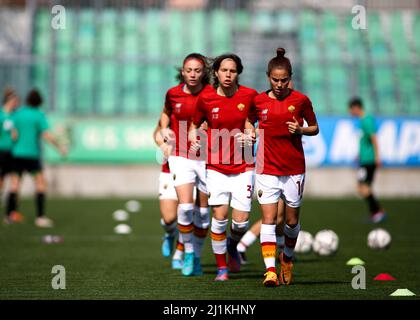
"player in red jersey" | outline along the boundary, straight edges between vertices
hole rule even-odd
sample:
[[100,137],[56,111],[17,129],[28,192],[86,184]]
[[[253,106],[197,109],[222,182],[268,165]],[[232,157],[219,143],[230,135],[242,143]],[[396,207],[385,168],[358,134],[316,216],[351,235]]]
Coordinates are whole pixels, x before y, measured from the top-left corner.
[[[205,120],[208,125],[208,139],[204,141],[208,144],[207,177],[207,186],[209,193],[209,204],[212,208],[213,212],[211,227],[212,248],[216,258],[218,269],[215,281],[223,281],[228,279],[228,263],[230,272],[239,272],[240,264],[240,258],[236,248],[237,244],[247,229],[252,197],[254,174],[254,170],[252,154],[245,162],[246,154],[235,137],[244,133],[244,127],[252,101],[258,92],[254,90],[238,84],[238,77],[243,69],[241,60],[236,54],[225,54],[216,58],[213,63],[213,69],[215,77],[215,87],[208,87],[201,93],[197,103],[197,112],[194,117],[190,130],[190,137],[193,147],[205,147],[202,141],[198,142],[196,130]],[[226,230],[228,222],[229,203],[231,197],[230,205],[233,209],[230,237],[226,238]],[[226,251],[228,252],[229,262],[226,264]]]
[[[159,178],[159,202],[161,215],[161,219],[160,221],[165,233],[161,249],[163,257],[169,257],[172,253],[174,240],[177,238],[176,248],[172,258],[172,269],[182,269],[182,265],[183,245],[181,237],[177,233],[177,212],[178,200],[172,177],[167,159],[163,159],[162,169]],[[161,129],[159,122],[153,134],[155,142],[160,148],[165,148],[164,138],[160,134]]]
[[[162,134],[165,139],[165,152],[169,157],[169,164],[179,202],[177,211],[178,227],[184,246],[184,260],[182,270],[182,274],[186,276],[202,274],[200,258],[202,249],[210,222],[209,208],[207,202],[207,192],[205,170],[205,159],[194,154],[189,154],[188,131],[193,116],[196,112],[196,102],[199,94],[208,84],[209,78],[206,58],[200,54],[192,53],[185,58],[179,75],[180,84],[168,90],[166,95],[165,106],[161,116],[160,122],[162,129]],[[199,190],[197,196],[200,206],[194,206],[193,195],[195,185]]]
[[[250,124],[258,120],[260,140],[257,152],[256,177],[256,182],[255,186],[262,212],[262,221],[260,238],[263,256],[267,271],[263,282],[265,286],[277,286],[279,282],[276,272],[276,234],[275,230],[279,199],[283,198],[286,204],[284,233],[285,237],[285,247],[279,258],[281,265],[281,270],[279,275],[281,283],[288,285],[292,280],[293,256],[295,244],[300,230],[299,215],[303,192],[305,175],[305,158],[301,139],[303,134],[310,136],[318,134],[319,130],[316,117],[313,111],[312,104],[308,97],[297,91],[287,87],[292,75],[292,67],[288,58],[284,57],[285,52],[284,48],[279,48],[276,55],[268,64],[267,74],[271,89],[258,95],[254,100],[253,108],[250,114]],[[307,126],[303,127],[305,119]]]

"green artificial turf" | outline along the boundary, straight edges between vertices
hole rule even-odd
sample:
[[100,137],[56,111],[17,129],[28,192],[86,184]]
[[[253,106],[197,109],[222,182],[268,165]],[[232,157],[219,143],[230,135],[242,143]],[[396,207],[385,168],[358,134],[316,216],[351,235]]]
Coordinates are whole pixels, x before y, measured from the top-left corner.
[[[161,257],[162,232],[158,203],[156,199],[140,199],[142,206],[141,212],[131,214],[128,224],[132,227],[132,233],[128,235],[115,235],[113,229],[117,223],[112,217],[113,210],[124,208],[125,199],[49,199],[47,207],[49,216],[54,219],[56,226],[52,229],[40,229],[33,226],[34,210],[32,200],[21,201],[21,210],[26,216],[26,223],[0,226],[0,299],[238,299],[405,299],[388,296],[398,288],[406,288],[418,295],[406,299],[418,299],[420,292],[420,200],[382,200],[390,218],[379,225],[368,224],[365,204],[359,199],[331,200],[305,199],[301,217],[302,229],[313,234],[322,229],[332,229],[338,234],[340,242],[337,254],[331,257],[319,257],[313,253],[298,256],[294,269],[294,284],[288,287],[266,288],[262,285],[264,269],[258,241],[248,249],[248,258],[251,263],[243,267],[240,273],[230,275],[230,280],[224,283],[213,282],[215,274],[215,259],[211,253],[210,238],[206,240],[202,258],[204,275],[199,277],[185,277],[170,267],[170,259]],[[367,232],[379,226],[386,229],[392,234],[392,245],[387,251],[375,251],[366,247]],[[354,275],[345,261],[357,256],[366,262],[366,290],[354,290],[350,284]],[[54,276],[51,272],[54,265],[63,265],[66,271],[66,290],[52,290],[51,282]],[[41,238],[47,234],[60,235],[64,238],[64,243],[44,244]],[[397,281],[372,281],[378,273],[390,273]],[[254,203],[251,220],[255,221],[260,215],[258,203]]]

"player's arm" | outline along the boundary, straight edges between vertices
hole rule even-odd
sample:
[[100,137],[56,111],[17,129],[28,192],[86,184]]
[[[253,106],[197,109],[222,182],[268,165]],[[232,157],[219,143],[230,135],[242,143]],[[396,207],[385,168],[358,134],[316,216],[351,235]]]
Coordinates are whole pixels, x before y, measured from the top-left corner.
[[165,139],[162,134],[161,128],[159,122],[154,130],[153,137],[156,144],[162,151],[165,157],[169,157],[169,156],[171,153],[171,146],[167,143],[166,143]]
[[319,128],[318,124],[312,105],[311,101],[307,98],[305,98],[303,106],[303,118],[307,123],[306,127],[301,126],[294,115],[293,117],[293,121],[286,122],[288,129],[291,134],[311,136],[316,136],[319,132]]
[[52,134],[48,131],[44,131],[42,135],[43,139],[50,143],[52,145],[59,151],[62,156],[66,156],[67,154],[67,150],[66,146],[60,144],[54,136],[53,134]]
[[379,151],[378,142],[377,138],[375,134],[371,134],[373,135],[370,135],[370,139],[373,147],[375,159],[375,162],[376,166],[380,167],[381,165],[381,163]]

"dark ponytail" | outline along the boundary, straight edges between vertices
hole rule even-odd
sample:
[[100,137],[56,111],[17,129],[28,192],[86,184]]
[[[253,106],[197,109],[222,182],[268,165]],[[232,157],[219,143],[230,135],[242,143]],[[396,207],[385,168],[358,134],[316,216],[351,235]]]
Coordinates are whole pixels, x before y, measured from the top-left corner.
[[283,69],[289,72],[289,76],[292,76],[292,67],[289,59],[285,57],[286,50],[283,48],[277,48],[276,53],[277,53],[276,57],[273,58],[269,61],[267,69],[267,76],[269,76],[272,70],[275,69]]

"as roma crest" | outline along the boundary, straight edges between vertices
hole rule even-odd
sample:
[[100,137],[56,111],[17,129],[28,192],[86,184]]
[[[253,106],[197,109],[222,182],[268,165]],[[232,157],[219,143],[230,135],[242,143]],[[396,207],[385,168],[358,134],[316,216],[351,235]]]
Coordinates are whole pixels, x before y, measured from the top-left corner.
[[245,105],[241,103],[237,105],[237,107],[241,112],[245,107]]

